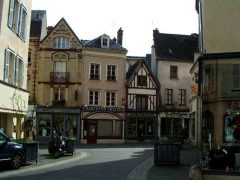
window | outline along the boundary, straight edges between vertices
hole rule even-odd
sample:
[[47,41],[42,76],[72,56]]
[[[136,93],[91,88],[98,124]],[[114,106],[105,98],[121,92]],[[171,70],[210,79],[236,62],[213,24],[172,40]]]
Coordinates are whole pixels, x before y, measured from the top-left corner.
[[89,105],[99,105],[99,91],[89,91]]
[[27,27],[26,29],[27,25],[27,12],[24,6],[22,4],[21,6],[21,11],[20,16],[19,27],[18,31],[19,31],[18,33],[21,39],[26,40],[26,33]]
[[57,82],[65,82],[67,79],[66,66],[66,62],[62,61],[56,61],[54,64],[54,81]]
[[9,49],[6,49],[5,52],[4,73],[4,81],[14,85],[17,86],[23,87],[24,81],[24,63],[22,59],[19,56]]
[[100,78],[100,73],[99,68],[100,70],[100,65],[99,64],[91,63],[90,66],[90,79],[93,80],[99,80]]
[[147,96],[143,95],[137,95],[136,98],[136,109],[139,110],[147,110],[148,107],[147,102]]
[[166,105],[171,105],[172,103],[173,93],[173,89],[166,89],[165,92],[166,93],[165,96],[166,99],[165,100]]
[[31,63],[31,53],[29,51],[28,56],[28,63]]
[[215,90],[215,69],[213,64],[209,65],[206,65],[204,69],[205,78],[204,87],[205,92],[214,92]]
[[54,91],[54,101],[61,101],[65,99],[65,93],[63,88],[55,88]]
[[177,79],[178,77],[178,67],[176,66],[170,66],[170,79]]
[[53,39],[53,48],[60,49],[66,49],[70,48],[70,45],[69,38],[65,37],[56,37],[54,38]]
[[116,69],[117,69],[116,65],[108,65],[107,68],[107,80],[112,81],[116,81]]
[[233,75],[233,79],[232,84],[233,82],[233,88],[236,89],[240,89],[240,64],[233,64],[232,66],[233,70],[232,71]]
[[142,75],[138,75],[137,78],[137,85],[140,86],[147,86],[147,76]]
[[107,37],[102,36],[104,37],[101,37],[101,47],[104,48],[108,48],[109,46],[109,37],[105,36]]
[[22,5],[24,4],[20,4],[19,0],[10,0],[9,11],[8,21],[8,25],[15,33],[19,35],[19,36],[22,40],[26,40],[26,36],[27,22],[27,13],[26,8]]
[[186,90],[184,89],[179,89],[179,98],[178,100],[179,102],[178,101],[179,105],[186,105]]
[[106,106],[116,106],[116,92],[106,92]]

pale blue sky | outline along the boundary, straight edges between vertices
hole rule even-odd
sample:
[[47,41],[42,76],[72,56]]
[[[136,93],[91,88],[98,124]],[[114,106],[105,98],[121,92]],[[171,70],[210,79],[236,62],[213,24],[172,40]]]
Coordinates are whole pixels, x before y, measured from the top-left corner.
[[79,38],[79,39],[90,40],[95,38],[105,33],[109,35],[111,38],[116,37],[118,28],[122,26],[123,32],[123,46],[129,50],[127,55],[136,56],[144,56],[148,53],[151,53],[151,47],[153,43],[153,30],[157,28],[161,33],[180,34],[185,34],[189,35],[193,33],[198,33],[198,21],[197,14],[195,10],[195,0],[32,0],[32,10],[47,10],[47,22],[48,26],[54,26],[63,16]]

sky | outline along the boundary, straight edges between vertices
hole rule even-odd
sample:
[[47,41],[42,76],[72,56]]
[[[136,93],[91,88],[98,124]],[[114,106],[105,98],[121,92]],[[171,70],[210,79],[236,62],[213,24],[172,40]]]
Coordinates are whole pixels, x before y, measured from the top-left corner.
[[128,51],[127,56],[144,56],[147,54],[151,53],[151,47],[153,44],[153,30],[157,28],[160,33],[179,34],[189,35],[193,33],[198,33],[198,20],[197,13],[195,9],[195,0],[32,0],[32,10],[46,10],[47,14],[47,26],[55,26],[63,16],[80,40],[91,40],[103,34],[107,34],[112,38],[117,37],[117,32],[120,27],[123,29],[123,45]]

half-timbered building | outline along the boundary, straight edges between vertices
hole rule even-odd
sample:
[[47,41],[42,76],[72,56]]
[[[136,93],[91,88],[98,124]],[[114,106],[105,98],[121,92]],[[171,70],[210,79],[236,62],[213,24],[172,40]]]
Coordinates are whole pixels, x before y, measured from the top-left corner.
[[126,94],[127,92],[126,105],[126,129],[125,136],[127,140],[153,141],[156,136],[157,138],[158,126],[158,108],[160,99],[159,98],[160,84],[151,71],[148,66],[145,60],[140,60],[130,67],[127,73]]

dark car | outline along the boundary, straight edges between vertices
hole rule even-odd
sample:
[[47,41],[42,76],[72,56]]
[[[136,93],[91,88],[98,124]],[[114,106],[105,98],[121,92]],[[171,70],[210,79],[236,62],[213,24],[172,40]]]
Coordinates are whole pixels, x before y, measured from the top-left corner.
[[25,161],[25,155],[23,147],[21,144],[11,141],[11,139],[4,134],[5,133],[0,132],[0,163],[10,162],[11,167],[14,169],[18,169]]

